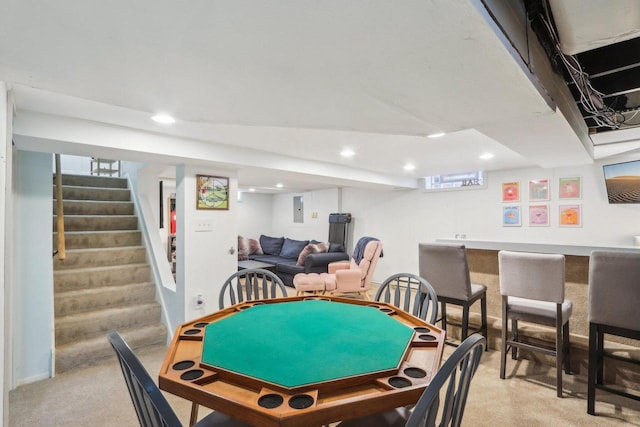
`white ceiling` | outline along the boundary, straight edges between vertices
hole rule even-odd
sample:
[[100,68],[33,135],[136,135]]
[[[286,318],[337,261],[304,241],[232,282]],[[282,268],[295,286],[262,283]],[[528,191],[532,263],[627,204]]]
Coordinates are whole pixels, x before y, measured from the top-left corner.
[[[304,172],[309,161],[352,168],[354,173],[374,173],[413,179],[432,174],[539,166],[550,167],[591,163],[590,147],[585,147],[573,128],[518,61],[487,20],[478,0],[423,0],[392,2],[384,0],[281,0],[267,1],[231,0],[136,0],[39,2],[23,0],[4,0],[0,17],[0,79],[13,86],[18,111],[33,111],[114,124],[224,145],[286,155],[287,161],[304,160],[283,176],[269,164],[237,165],[240,186],[270,187],[284,179],[288,189],[311,189],[340,184],[342,178],[332,176],[328,167],[325,179]],[[179,120],[174,126],[161,126],[149,121],[150,114],[167,111]],[[357,152],[353,159],[341,159],[338,153],[346,146]],[[425,135],[441,131],[450,133],[441,139],[428,139]],[[408,161],[417,167],[412,173],[401,170]],[[478,157],[488,151],[496,156],[485,162]],[[548,156],[550,146],[556,155]]]

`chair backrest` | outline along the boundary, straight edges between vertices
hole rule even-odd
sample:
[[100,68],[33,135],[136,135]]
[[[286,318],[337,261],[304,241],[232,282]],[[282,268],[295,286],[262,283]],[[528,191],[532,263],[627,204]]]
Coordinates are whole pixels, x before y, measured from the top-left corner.
[[634,252],[619,252],[598,250],[591,253],[589,264],[589,321],[606,325],[634,330],[639,330],[637,311],[640,306],[640,253]]
[[[477,369],[486,345],[486,339],[481,335],[476,333],[465,339],[456,349],[437,372],[415,406],[411,415],[404,426],[408,427],[425,426],[456,427],[460,426],[463,417],[471,381]],[[436,422],[441,399],[440,394],[446,383],[446,390],[442,398],[444,406],[441,412],[440,422]]]
[[[258,299],[268,299],[287,296],[287,292],[285,286],[282,281],[276,274],[264,269],[243,269],[231,275],[225,282],[219,294],[219,309],[225,308],[227,300],[230,306],[240,302]],[[277,294],[278,289],[282,295]]]
[[111,331],[106,335],[117,356],[141,427],[153,427],[158,426],[177,427],[182,425],[175,413],[163,395],[139,360],[128,345],[117,331]]
[[438,311],[437,295],[427,280],[411,273],[398,273],[389,277],[381,284],[376,293],[374,300],[390,303],[432,324],[436,322]]
[[[366,244],[362,258],[360,262],[357,266],[362,272],[362,288],[367,289],[370,287],[371,280],[382,251],[382,242],[376,240],[374,241],[370,241]],[[354,262],[352,258],[352,263]]]
[[499,251],[499,273],[500,291],[503,296],[510,296],[552,302],[559,304],[563,303],[565,292],[565,256],[561,254],[549,254],[506,251]]
[[432,286],[439,297],[453,298],[463,300],[468,300],[471,296],[471,286],[469,269],[467,261],[466,250],[465,246],[461,244],[419,243],[419,275],[427,280]]

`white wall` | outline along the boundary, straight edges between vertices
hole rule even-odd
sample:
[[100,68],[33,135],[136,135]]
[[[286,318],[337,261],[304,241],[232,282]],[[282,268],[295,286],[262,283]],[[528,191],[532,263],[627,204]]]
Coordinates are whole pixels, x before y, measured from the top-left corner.
[[[339,201],[338,198],[338,188],[300,193],[295,193],[277,194],[273,195],[272,216],[272,235],[276,237],[282,236],[297,240],[310,240],[327,241],[329,230],[329,214],[338,212]],[[293,223],[293,197],[302,195],[304,203],[304,223]]]
[[9,262],[5,262],[5,255],[10,259],[13,254],[9,244],[12,240],[11,224],[12,198],[11,194],[12,154],[11,136],[12,132],[13,103],[5,83],[0,80],[0,192],[1,196],[0,201],[0,309],[0,384],[2,384],[2,398],[0,402],[0,419],[3,425],[8,425],[8,392],[11,387],[11,346],[9,340],[11,328],[10,310],[8,302],[11,301],[11,279],[12,269]]
[[[185,320],[193,319],[218,310],[218,296],[225,280],[237,270],[237,242],[238,228],[236,216],[237,205],[237,179],[234,172],[226,170],[189,166],[179,166],[176,171],[177,241],[177,261],[176,282],[177,290],[183,292]],[[229,198],[229,210],[196,210],[196,178],[197,174],[229,177],[229,194],[234,196]],[[202,294],[205,302],[203,307],[196,309],[195,303],[197,294]],[[196,231],[204,225],[211,225],[211,229],[206,231]]]
[[241,236],[258,239],[261,234],[272,235],[272,212],[273,198],[271,194],[243,192],[241,196],[241,200],[237,203],[237,215],[238,231]]
[[[401,272],[418,272],[418,243],[443,239],[454,239],[456,234],[465,234],[467,240],[482,240],[595,246],[630,247],[632,243],[632,236],[640,234],[640,204],[620,205],[608,205],[602,170],[602,162],[593,165],[567,168],[513,170],[488,173],[488,188],[474,190],[441,192],[405,191],[379,191],[348,188],[343,190],[343,210],[354,215],[354,240],[365,235],[380,238],[384,245],[384,256],[378,264],[374,277],[377,282],[394,273]],[[549,227],[528,227],[528,180],[549,178],[551,186],[550,215],[551,222]],[[503,227],[501,194],[502,182],[520,181],[521,190],[522,227]],[[582,199],[558,201],[558,178],[580,176],[582,180]],[[559,204],[580,204],[582,208],[582,228],[558,227]],[[633,158],[621,159],[609,159],[604,163],[613,163]]]
[[22,151],[18,151],[14,159],[16,172],[15,211],[14,221],[15,235],[14,243],[15,261],[13,296],[13,353],[14,386],[47,378],[52,375],[54,331],[53,312],[52,210],[52,189],[51,154]]

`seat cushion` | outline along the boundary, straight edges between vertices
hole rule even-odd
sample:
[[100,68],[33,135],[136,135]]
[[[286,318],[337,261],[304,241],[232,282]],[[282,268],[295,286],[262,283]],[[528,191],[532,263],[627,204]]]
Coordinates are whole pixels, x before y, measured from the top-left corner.
[[307,292],[316,291],[325,291],[325,282],[323,278],[320,274],[314,273],[304,274],[306,273],[300,273],[295,276],[293,280],[294,286],[297,291]]
[[[508,304],[509,310],[521,313],[541,316],[553,320],[556,318],[556,304],[552,302],[520,298],[518,297],[508,297]],[[565,299],[562,305],[562,324],[566,323],[569,319],[572,313],[572,302]]]
[[472,300],[481,295],[485,293],[486,293],[487,288],[485,285],[479,284],[471,283],[471,295],[470,299]]

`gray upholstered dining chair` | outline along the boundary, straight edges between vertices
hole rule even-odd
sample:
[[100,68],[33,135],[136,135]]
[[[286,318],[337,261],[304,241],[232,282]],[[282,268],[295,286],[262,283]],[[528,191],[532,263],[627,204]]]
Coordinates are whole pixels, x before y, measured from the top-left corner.
[[[424,278],[431,284],[437,295],[441,308],[442,329],[447,330],[447,324],[461,327],[461,342],[469,335],[469,315],[472,304],[479,300],[481,305],[481,324],[479,328],[470,332],[480,332],[487,339],[487,328],[486,285],[471,283],[466,254],[466,249],[464,245],[433,243],[419,243],[419,275]],[[448,303],[462,307],[462,316],[460,324],[448,321],[446,308]]]
[[[505,251],[499,251],[499,279],[502,298],[502,330],[500,378],[505,379],[506,360],[507,352],[511,350],[513,359],[517,358],[518,348],[545,353],[556,357],[557,396],[562,398],[562,367],[568,375],[570,368],[569,320],[572,313],[572,302],[565,298],[565,256],[560,254],[548,254]],[[554,327],[555,331],[554,347],[536,345],[518,333],[518,320]],[[509,319],[512,325],[510,337],[508,329]]]
[[427,280],[411,273],[397,273],[384,280],[377,290],[374,300],[393,304],[403,310],[432,324],[436,323],[438,312],[438,300],[435,292]]
[[[175,413],[147,371],[120,334],[116,331],[111,331],[106,335],[116,354],[135,409],[141,427],[181,427],[182,425]],[[216,411],[205,417],[192,426],[196,427],[244,427],[249,425]]]
[[[476,333],[465,339],[447,359],[437,372],[411,411],[404,407],[341,422],[337,427],[416,427],[420,426],[431,427],[459,427],[462,421],[470,388],[471,381],[477,370],[486,345],[486,339],[481,335]],[[441,401],[444,406],[440,409]]]
[[587,411],[590,415],[595,415],[595,408],[596,388],[636,400],[640,400],[640,395],[629,393],[604,382],[604,364],[605,358],[613,358],[638,365],[638,362],[620,355],[612,355],[605,352],[604,341],[604,334],[607,334],[640,340],[640,324],[638,320],[638,309],[640,305],[640,253],[624,251],[619,252],[600,250],[591,252],[589,264],[589,345]]
[[285,286],[282,281],[276,274],[264,269],[243,269],[231,275],[225,282],[219,294],[219,308],[222,309],[228,304],[233,305],[240,302],[258,299],[267,299],[279,297],[287,297],[287,292]]

